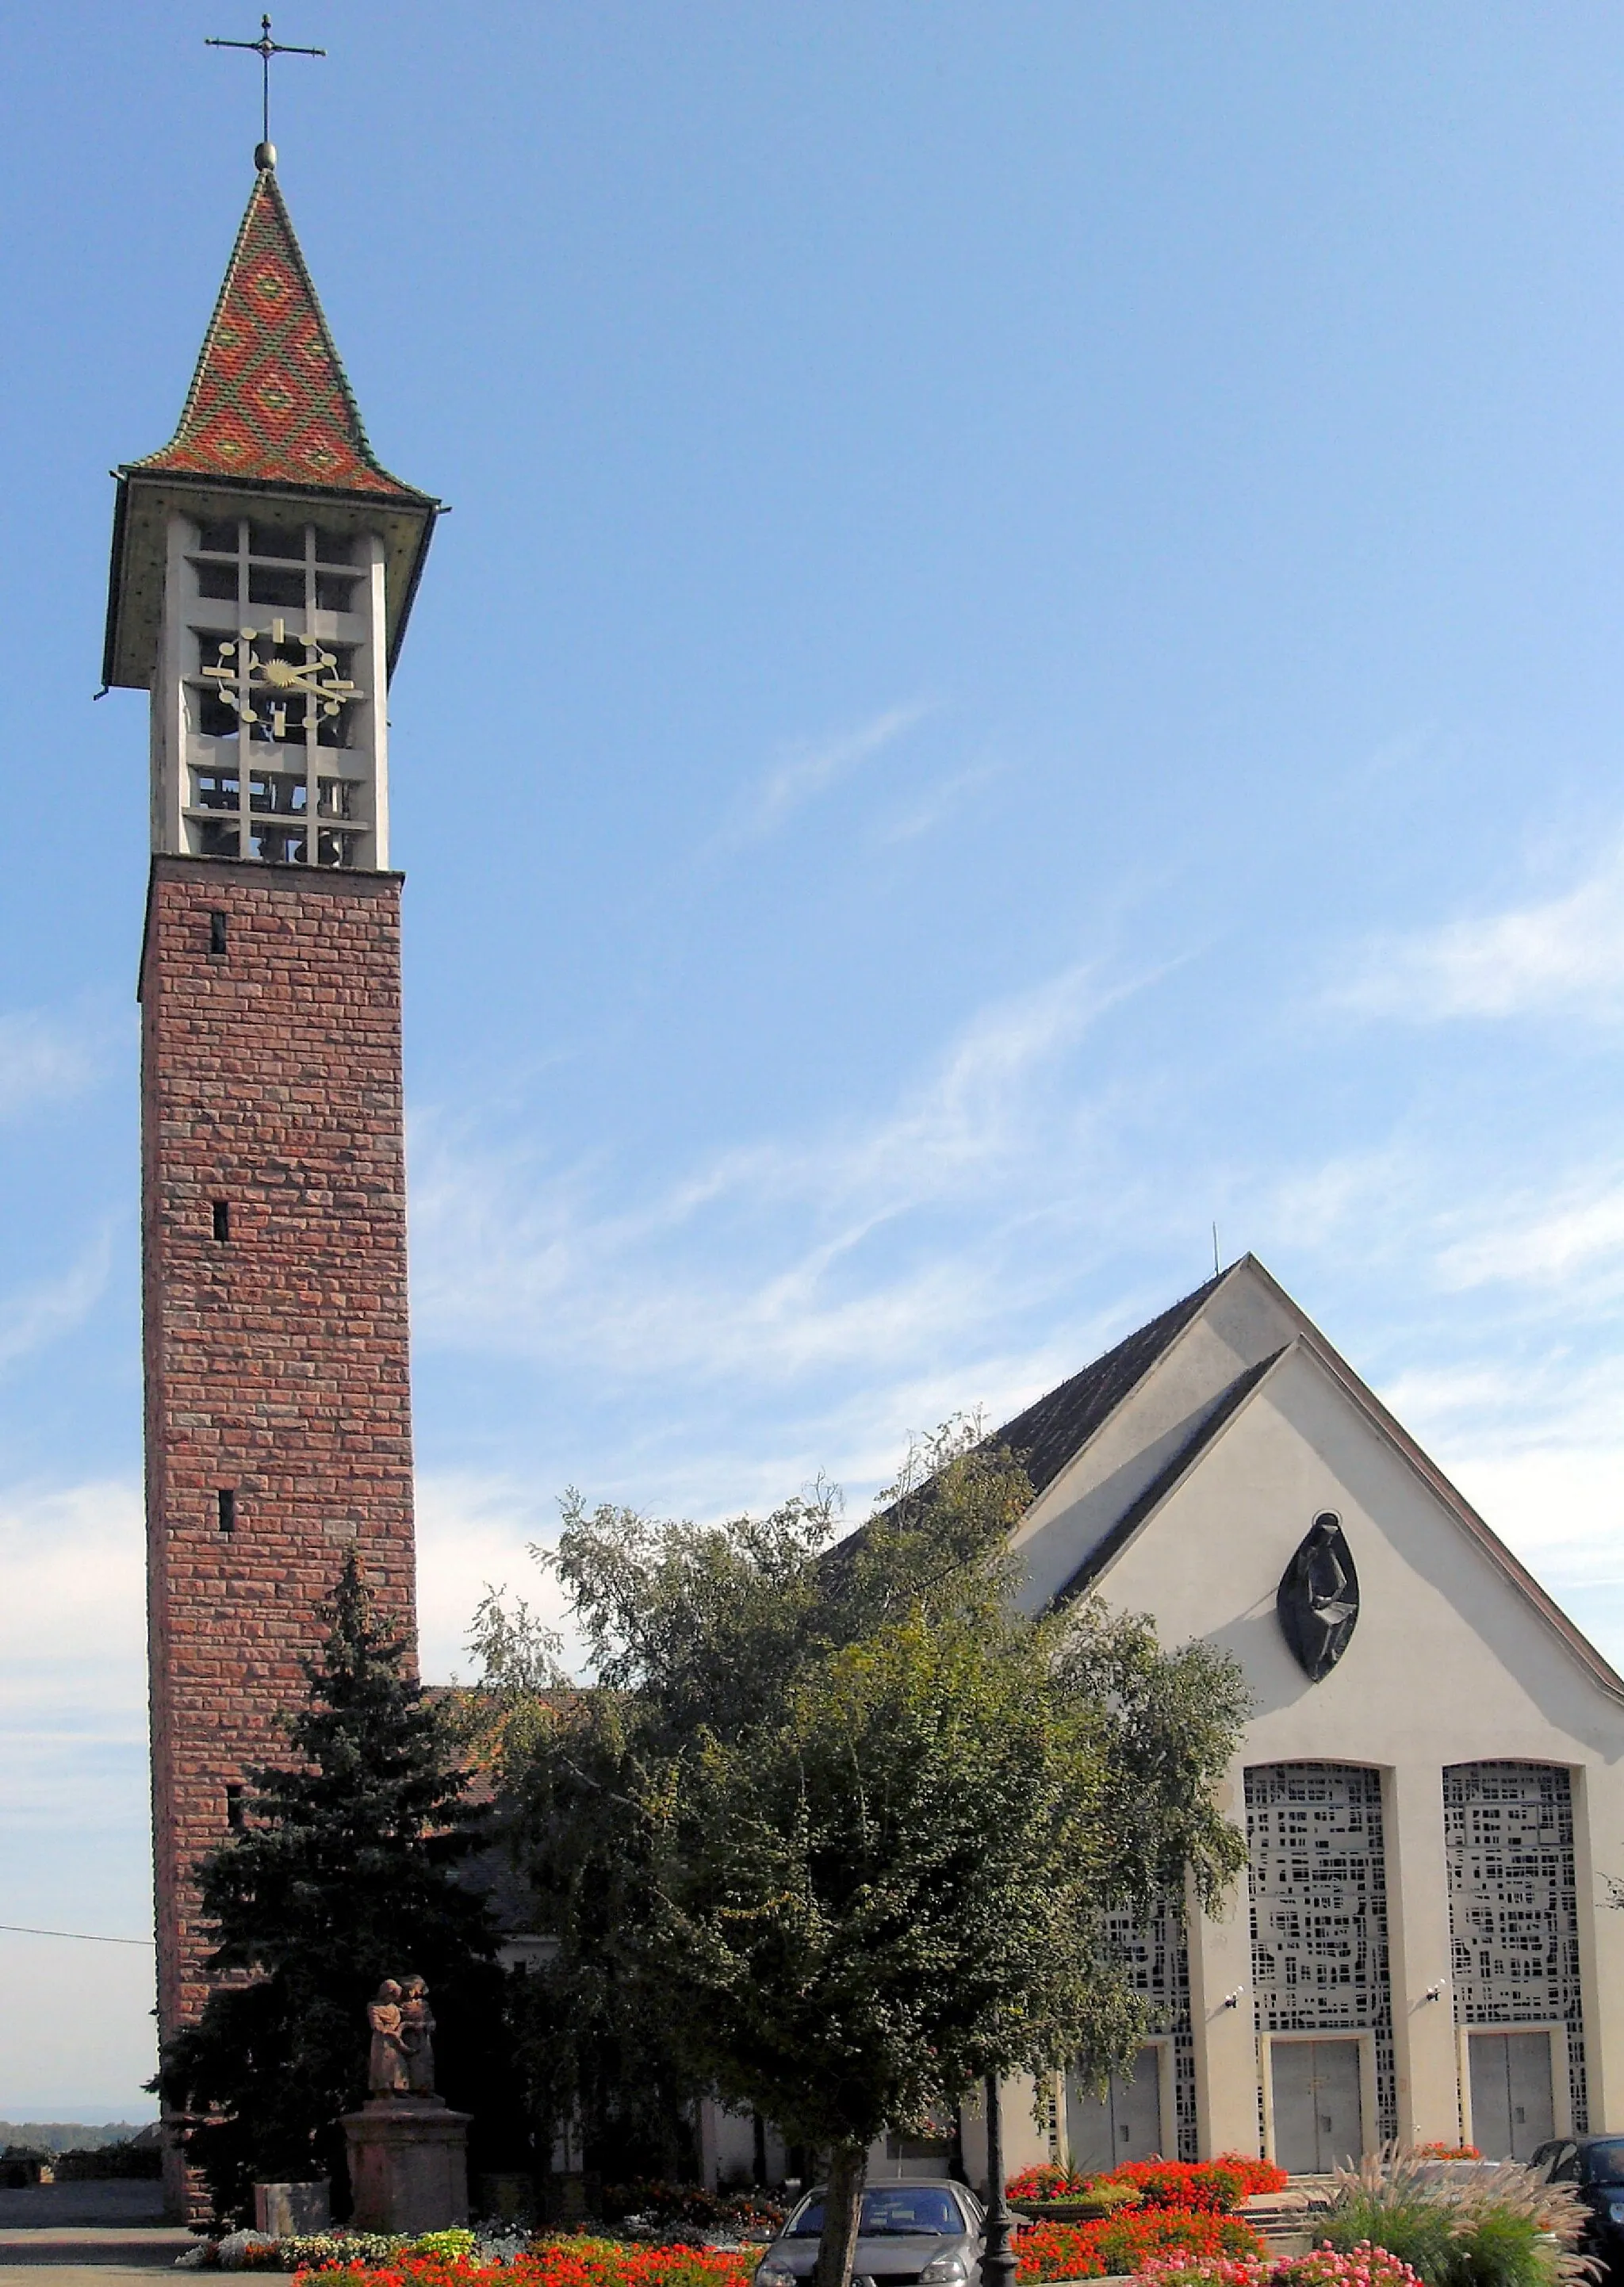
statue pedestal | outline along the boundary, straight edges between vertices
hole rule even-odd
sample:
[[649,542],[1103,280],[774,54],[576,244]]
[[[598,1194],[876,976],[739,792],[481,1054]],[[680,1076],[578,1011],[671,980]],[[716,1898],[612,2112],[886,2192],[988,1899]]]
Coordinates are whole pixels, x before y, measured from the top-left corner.
[[352,2223],[356,2229],[413,2234],[464,2225],[468,2217],[466,2135],[469,2115],[446,2108],[438,2098],[379,2097],[370,2099],[360,2111],[343,2117],[353,2196]]
[[257,2183],[254,2184],[255,2228],[263,2235],[275,2238],[318,2234],[327,2231],[331,2225],[330,2187],[326,2180],[287,2183]]

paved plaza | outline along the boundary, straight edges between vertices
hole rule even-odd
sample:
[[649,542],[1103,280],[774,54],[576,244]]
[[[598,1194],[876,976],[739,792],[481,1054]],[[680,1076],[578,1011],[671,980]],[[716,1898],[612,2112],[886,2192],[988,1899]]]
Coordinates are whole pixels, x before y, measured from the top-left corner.
[[170,2268],[180,2253],[194,2242],[187,2232],[162,2221],[162,2188],[156,2183],[105,2182],[43,2186],[0,2192],[0,2287],[44,2287],[38,2275],[43,2267],[52,2271],[51,2287],[109,2287],[111,2283]]

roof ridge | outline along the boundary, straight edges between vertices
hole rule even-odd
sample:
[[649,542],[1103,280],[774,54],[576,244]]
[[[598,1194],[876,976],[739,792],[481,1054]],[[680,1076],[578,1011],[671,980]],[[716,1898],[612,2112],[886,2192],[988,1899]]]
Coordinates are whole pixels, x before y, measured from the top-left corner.
[[993,1433],[987,1443],[1005,1446],[1024,1460],[1035,1498],[1048,1487],[1168,1349],[1235,1266],[1231,1264],[1126,1335],[1089,1364],[1043,1395]]
[[1200,1458],[1267,1374],[1301,1338],[1299,1334],[1242,1371],[1221,1392],[1210,1410],[1096,1544],[1050,1600],[1054,1608],[1061,1607],[1081,1595]]
[[210,320],[175,433],[167,445],[128,465],[128,472],[160,471],[314,488],[425,498],[384,467],[372,447],[273,170],[263,167],[257,175]]

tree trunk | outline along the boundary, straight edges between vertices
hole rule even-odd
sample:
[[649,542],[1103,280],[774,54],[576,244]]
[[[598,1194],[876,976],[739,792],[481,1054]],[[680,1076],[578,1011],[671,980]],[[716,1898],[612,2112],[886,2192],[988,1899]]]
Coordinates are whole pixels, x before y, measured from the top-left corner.
[[867,2149],[863,2144],[847,2142],[836,2145],[832,2152],[824,2204],[824,2220],[812,2287],[850,2287],[866,2178]]

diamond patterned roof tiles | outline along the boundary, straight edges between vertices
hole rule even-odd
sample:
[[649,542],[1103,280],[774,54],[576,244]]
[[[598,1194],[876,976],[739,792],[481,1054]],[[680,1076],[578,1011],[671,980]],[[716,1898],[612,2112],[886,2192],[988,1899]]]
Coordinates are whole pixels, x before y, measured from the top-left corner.
[[421,500],[423,496],[386,471],[374,455],[297,240],[273,170],[265,168],[257,174],[174,439],[161,450],[133,464],[134,469]]

